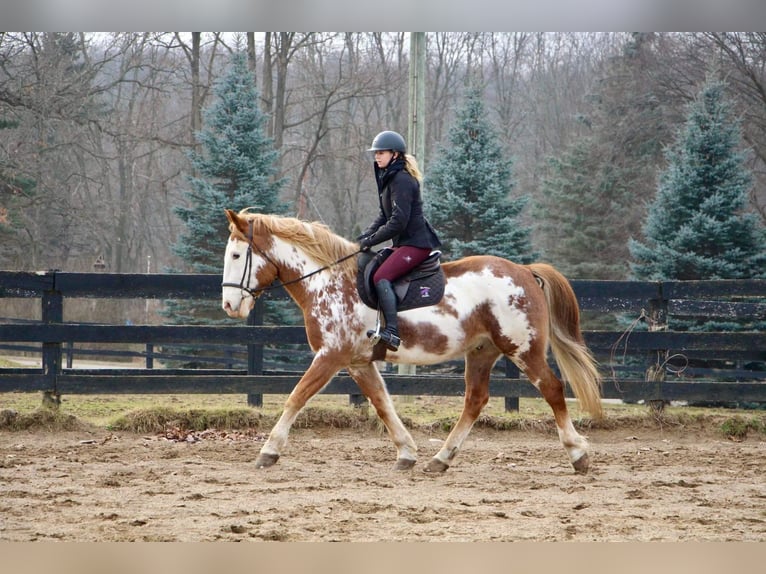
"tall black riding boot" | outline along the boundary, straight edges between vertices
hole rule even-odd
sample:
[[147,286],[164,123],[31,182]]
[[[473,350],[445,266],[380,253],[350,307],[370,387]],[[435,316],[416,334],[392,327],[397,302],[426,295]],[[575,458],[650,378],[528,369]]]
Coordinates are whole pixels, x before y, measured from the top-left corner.
[[375,284],[376,290],[378,297],[378,303],[383,315],[385,322],[385,328],[380,334],[380,340],[386,344],[387,348],[393,351],[397,351],[400,344],[400,338],[398,333],[397,312],[397,298],[391,283],[389,280],[382,279]]

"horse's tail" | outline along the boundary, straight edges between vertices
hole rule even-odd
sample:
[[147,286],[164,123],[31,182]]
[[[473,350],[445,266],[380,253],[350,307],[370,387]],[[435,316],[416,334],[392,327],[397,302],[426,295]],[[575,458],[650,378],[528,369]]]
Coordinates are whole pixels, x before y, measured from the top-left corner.
[[601,377],[594,358],[584,342],[580,327],[580,312],[576,296],[568,280],[552,266],[544,263],[534,263],[527,266],[540,281],[549,310],[550,334],[550,344],[554,357],[563,377],[570,385],[582,408],[596,418],[601,418],[603,414],[601,399]]

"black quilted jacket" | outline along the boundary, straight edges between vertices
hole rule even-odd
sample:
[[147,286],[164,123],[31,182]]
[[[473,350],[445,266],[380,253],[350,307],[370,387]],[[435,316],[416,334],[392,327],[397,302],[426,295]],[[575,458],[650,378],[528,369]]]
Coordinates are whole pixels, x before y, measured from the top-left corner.
[[424,215],[419,182],[404,169],[404,160],[400,157],[385,169],[381,169],[374,165],[380,208],[379,217],[364,231],[363,236],[370,236],[370,242],[374,245],[391,239],[394,247],[406,245],[434,249],[440,246],[441,242]]

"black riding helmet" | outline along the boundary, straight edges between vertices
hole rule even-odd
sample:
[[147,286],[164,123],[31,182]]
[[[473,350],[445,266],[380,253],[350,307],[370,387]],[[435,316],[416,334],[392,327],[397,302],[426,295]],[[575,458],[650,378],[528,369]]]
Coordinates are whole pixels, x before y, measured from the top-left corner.
[[392,131],[384,131],[376,135],[369,150],[371,152],[385,150],[391,150],[402,153],[406,153],[406,143],[403,137],[399,133]]

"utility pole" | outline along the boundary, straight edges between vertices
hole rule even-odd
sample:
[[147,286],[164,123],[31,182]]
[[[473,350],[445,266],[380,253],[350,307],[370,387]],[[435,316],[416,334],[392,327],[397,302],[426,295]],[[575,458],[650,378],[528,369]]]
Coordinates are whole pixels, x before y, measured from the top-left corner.
[[[420,170],[424,173],[425,165],[425,91],[426,65],[426,45],[425,32],[410,32],[409,89],[408,142],[408,151],[417,159]],[[399,374],[407,374],[412,375],[416,374],[416,365],[399,364],[398,369]]]
[[409,145],[409,152],[417,159],[421,172],[425,170],[425,89],[426,67],[426,43],[425,32],[410,32],[409,91],[408,139]]

